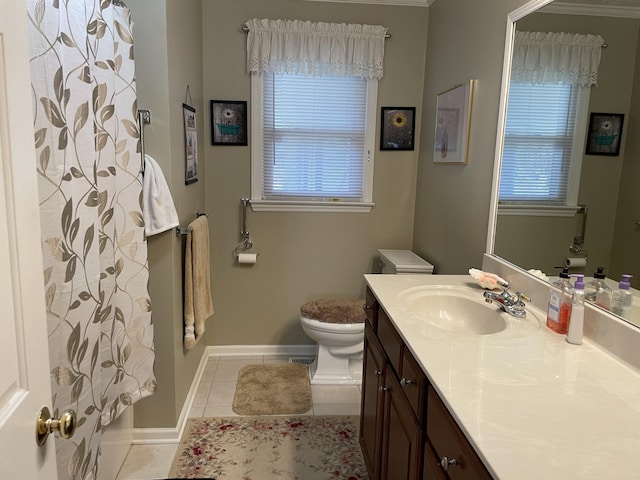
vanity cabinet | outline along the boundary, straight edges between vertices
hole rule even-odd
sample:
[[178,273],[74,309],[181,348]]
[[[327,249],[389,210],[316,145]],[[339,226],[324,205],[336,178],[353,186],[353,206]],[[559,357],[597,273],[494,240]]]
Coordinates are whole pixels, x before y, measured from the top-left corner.
[[433,388],[429,384],[425,374],[384,310],[378,303],[372,292],[367,288],[364,362],[360,427],[360,443],[371,480],[442,480],[491,479],[490,475]]

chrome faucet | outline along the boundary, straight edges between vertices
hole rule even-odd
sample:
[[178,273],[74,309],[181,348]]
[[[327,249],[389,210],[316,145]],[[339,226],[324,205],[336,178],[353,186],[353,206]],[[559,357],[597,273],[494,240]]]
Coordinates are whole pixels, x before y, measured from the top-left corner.
[[483,295],[487,303],[491,303],[496,302],[502,310],[511,315],[518,318],[523,318],[526,316],[525,305],[525,300],[530,302],[530,298],[521,292],[517,292],[512,295],[509,291],[509,283],[498,282],[503,289],[502,293],[497,293],[489,291],[485,291]]

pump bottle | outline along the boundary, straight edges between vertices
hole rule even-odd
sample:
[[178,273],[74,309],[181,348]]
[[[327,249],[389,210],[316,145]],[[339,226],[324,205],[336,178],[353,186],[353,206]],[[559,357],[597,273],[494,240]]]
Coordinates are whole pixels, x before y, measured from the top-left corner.
[[554,286],[560,289],[560,293],[553,288],[550,289],[550,293],[546,325],[552,330],[557,333],[566,334],[568,330],[569,318],[570,317],[573,288],[570,282],[569,278],[568,268],[563,268],[559,280],[553,283]]
[[609,309],[610,307],[612,292],[611,288],[605,283],[604,267],[598,267],[596,272],[593,275],[593,280],[585,285],[585,299],[594,303],[603,308]]
[[620,316],[626,320],[630,320],[631,307],[633,302],[632,293],[630,289],[630,279],[633,275],[623,275],[617,289],[613,291],[611,302],[611,312]]
[[573,274],[569,276],[576,277],[572,298],[571,312],[567,336],[566,337],[567,342],[577,345],[581,344],[583,339],[584,311],[585,288],[584,279],[584,275],[580,274]]

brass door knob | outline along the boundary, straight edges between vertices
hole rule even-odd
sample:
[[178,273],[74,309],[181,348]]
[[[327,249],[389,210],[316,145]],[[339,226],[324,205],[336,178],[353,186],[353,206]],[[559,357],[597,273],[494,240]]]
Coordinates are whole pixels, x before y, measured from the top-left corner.
[[43,406],[37,415],[36,424],[36,441],[39,446],[43,446],[51,433],[57,431],[62,438],[66,439],[71,437],[75,432],[77,424],[77,419],[75,411],[71,410],[65,411],[59,419],[53,419],[49,410],[46,406]]

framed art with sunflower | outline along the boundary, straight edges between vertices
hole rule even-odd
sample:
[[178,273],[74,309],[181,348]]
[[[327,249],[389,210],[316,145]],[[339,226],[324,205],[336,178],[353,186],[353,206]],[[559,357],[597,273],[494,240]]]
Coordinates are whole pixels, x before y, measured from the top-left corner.
[[230,101],[210,100],[212,145],[231,145],[244,146],[248,145],[247,124],[247,101]]
[[474,79],[462,84],[457,85],[437,95],[434,153],[433,162],[445,164],[467,164],[467,158],[469,131]]
[[416,107],[381,107],[381,123],[380,150],[414,150],[415,115]]
[[597,155],[618,156],[620,151],[621,137],[624,118],[624,114],[604,113],[591,113],[585,154],[590,155]]

